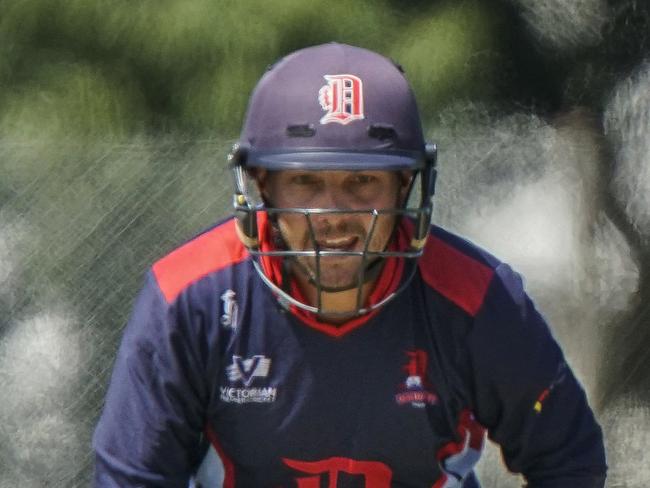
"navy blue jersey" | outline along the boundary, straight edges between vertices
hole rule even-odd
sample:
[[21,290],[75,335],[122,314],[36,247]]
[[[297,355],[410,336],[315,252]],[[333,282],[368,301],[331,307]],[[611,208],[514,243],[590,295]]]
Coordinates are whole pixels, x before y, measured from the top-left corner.
[[[506,265],[467,242],[434,226],[412,283],[392,301],[374,313],[340,325],[322,323],[308,313],[285,309],[256,273],[250,256],[236,236],[234,220],[228,220],[180,247],[155,264],[147,276],[121,343],[103,413],[93,440],[96,457],[95,484],[99,487],[205,487],[436,487],[479,487],[473,471],[487,435],[500,445],[509,470],[523,473],[531,487],[603,487],[606,471],[602,435],[580,387],[544,321],[524,291],[519,277]],[[376,288],[388,293],[404,278],[403,262],[385,266]]]

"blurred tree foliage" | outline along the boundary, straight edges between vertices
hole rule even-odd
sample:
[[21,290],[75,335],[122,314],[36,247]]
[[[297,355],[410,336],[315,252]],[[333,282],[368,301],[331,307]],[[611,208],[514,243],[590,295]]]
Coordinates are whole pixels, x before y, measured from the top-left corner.
[[[133,278],[128,267],[150,262],[156,255],[226,211],[228,178],[221,163],[230,142],[236,138],[251,89],[268,65],[289,52],[308,45],[336,41],[368,47],[393,57],[405,67],[427,116],[454,98],[492,97],[498,90],[494,61],[508,48],[501,35],[503,19],[480,0],[416,2],[404,4],[387,0],[328,1],[276,0],[272,2],[217,0],[0,0],[0,223],[23,219],[33,235],[24,249],[23,281],[23,305],[40,295],[47,281],[69,298],[83,292],[82,282],[102,293],[120,288],[110,281]],[[126,263],[123,274],[115,270],[115,262]],[[127,287],[121,299],[132,296],[133,286]],[[95,303],[85,295],[75,302]],[[147,245],[144,235],[156,245]]]
[[[214,161],[222,161],[230,142],[236,138],[251,89],[269,64],[299,47],[332,41],[354,44],[382,52],[403,65],[415,89],[426,117],[458,98],[490,98],[499,94],[508,44],[502,34],[506,17],[482,0],[447,0],[404,4],[388,0],[325,1],[277,0],[272,2],[223,0],[0,0],[0,204],[0,220],[24,219],[35,236],[27,246],[24,279],[26,304],[49,278],[57,289],[67,282],[65,296],[79,294],[81,282],[100,290],[118,288],[107,281],[130,276],[128,266],[150,262],[156,255],[226,211],[228,178]],[[141,236],[166,236],[149,247]],[[123,274],[114,269],[116,261],[127,263]],[[128,286],[123,298],[131,296],[133,289]],[[179,233],[168,231],[178,225]]]
[[492,75],[505,48],[501,33],[505,17],[496,9],[476,0],[401,3],[384,0],[329,1],[276,0],[272,2],[216,0],[0,0],[0,132],[29,139],[35,134],[71,135],[82,137],[119,137],[138,132],[179,131],[192,134],[233,136],[238,130],[250,91],[266,66],[290,51],[308,45],[331,41],[362,45],[395,58],[405,67],[427,114],[451,97],[492,96],[498,84]]

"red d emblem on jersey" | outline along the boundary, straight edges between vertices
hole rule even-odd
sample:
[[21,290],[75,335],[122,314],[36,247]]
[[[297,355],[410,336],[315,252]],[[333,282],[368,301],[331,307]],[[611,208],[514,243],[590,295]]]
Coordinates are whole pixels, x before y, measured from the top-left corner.
[[354,120],[364,119],[363,104],[363,85],[361,79],[353,75],[347,74],[340,74],[338,75],[323,75],[328,83],[319,90],[319,102],[321,106],[327,113],[321,118],[320,123],[325,124],[335,122],[345,125]]
[[400,405],[410,404],[415,407],[422,408],[428,405],[434,405],[438,403],[438,396],[433,392],[433,388],[428,379],[427,374],[428,355],[425,351],[419,349],[411,351],[406,351],[407,361],[403,368],[407,375],[406,379],[400,387],[400,391],[395,396],[397,403]]
[[391,488],[392,471],[386,464],[376,461],[361,461],[343,457],[335,457],[318,461],[303,461],[284,458],[283,463],[305,476],[296,478],[297,488],[319,488],[325,486],[332,488],[339,486],[339,476],[345,474],[349,478],[359,478],[355,486],[366,488]]

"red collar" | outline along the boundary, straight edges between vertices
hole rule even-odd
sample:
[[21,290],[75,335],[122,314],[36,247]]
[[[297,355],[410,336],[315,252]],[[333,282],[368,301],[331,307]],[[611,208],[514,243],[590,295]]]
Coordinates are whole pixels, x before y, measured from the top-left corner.
[[[379,312],[379,309],[352,319],[342,324],[331,324],[319,320],[316,314],[291,305],[288,309],[305,324],[317,330],[333,337],[341,337],[366,323]],[[401,280],[404,268],[404,258],[387,258],[384,266],[369,296],[367,305],[370,306],[379,302],[397,289]],[[261,261],[263,271],[277,286],[281,287],[282,279],[282,257],[262,256]],[[271,226],[265,213],[260,213],[257,218],[261,229],[261,251],[266,252],[274,249],[270,236]],[[389,246],[389,250],[406,249],[409,241],[407,225],[401,224],[397,231],[397,237]],[[290,286],[292,297],[302,302],[307,303],[295,280],[293,278]]]

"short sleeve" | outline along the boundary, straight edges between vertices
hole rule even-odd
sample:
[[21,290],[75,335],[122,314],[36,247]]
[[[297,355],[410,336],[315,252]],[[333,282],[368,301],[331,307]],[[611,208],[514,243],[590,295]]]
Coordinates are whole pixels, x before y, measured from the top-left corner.
[[490,438],[500,445],[508,469],[524,474],[531,488],[551,487],[558,488],[604,487],[606,468],[604,447],[601,429],[595,419],[583,389],[567,364],[559,346],[553,337],[545,321],[523,289],[521,278],[506,265],[502,264],[496,269],[483,304],[477,315],[469,338],[475,414],[479,422],[487,428]]
[[187,487],[189,478],[200,457],[204,412],[207,393],[202,364],[197,353],[190,318],[184,315],[180,308],[166,302],[152,273],[148,273],[145,283],[137,299],[130,319],[124,332],[116,360],[103,411],[93,437],[93,445],[96,461],[94,482],[96,487]]

